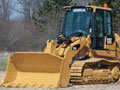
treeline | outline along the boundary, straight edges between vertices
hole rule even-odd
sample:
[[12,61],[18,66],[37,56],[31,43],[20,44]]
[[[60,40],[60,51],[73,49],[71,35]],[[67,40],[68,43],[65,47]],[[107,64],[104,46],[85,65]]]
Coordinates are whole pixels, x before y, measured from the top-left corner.
[[[69,5],[71,4],[71,0],[0,0],[0,51],[33,51],[31,50],[39,51],[44,45],[48,39],[51,39],[56,37],[60,27],[60,20],[63,16],[63,6],[65,5]],[[19,15],[19,17],[15,15],[15,14]]]
[[[22,51],[35,49],[39,47],[40,43],[37,41],[40,35],[39,31],[37,31],[36,27],[33,23],[32,15],[34,14],[34,16],[41,5],[42,5],[43,1],[44,0],[0,0],[0,51]],[[20,16],[17,16],[18,15]]]
[[[40,50],[44,45],[48,39],[51,39],[56,37],[60,29],[61,23],[61,21],[64,16],[64,11],[63,7],[67,5],[73,5],[71,6],[78,5],[86,5],[90,4],[99,5],[103,5],[103,3],[101,3],[101,0],[0,0],[0,51],[40,51]],[[113,5],[110,5],[114,2],[108,2],[106,3],[110,3],[109,5],[110,7],[113,6],[118,9],[120,5],[118,4],[117,3],[117,7]],[[117,18],[118,21],[114,21],[117,23],[120,21]],[[115,0],[115,2],[116,2],[120,1],[120,0]],[[116,23],[117,27],[120,25]],[[106,0],[109,1],[113,1],[111,0]],[[103,1],[104,3],[104,0]]]
[[[51,39],[56,37],[59,31],[60,27],[61,18],[62,18],[64,13],[63,8],[63,6],[68,5],[72,5],[76,3],[77,2],[79,2],[79,4],[86,4],[87,2],[87,0],[84,1],[80,0],[40,0],[0,0],[0,51],[30,51],[34,50],[35,51],[39,51],[44,45],[48,39]],[[19,16],[20,17],[16,16],[16,14],[18,15],[19,12]],[[81,2],[78,1],[83,1]]]
[[108,6],[108,7],[112,8],[114,10],[113,13],[114,15],[116,12],[116,16],[113,17],[113,27],[116,32],[120,34],[120,0],[94,0],[94,1],[90,3],[90,4],[98,6],[103,6],[105,2]]

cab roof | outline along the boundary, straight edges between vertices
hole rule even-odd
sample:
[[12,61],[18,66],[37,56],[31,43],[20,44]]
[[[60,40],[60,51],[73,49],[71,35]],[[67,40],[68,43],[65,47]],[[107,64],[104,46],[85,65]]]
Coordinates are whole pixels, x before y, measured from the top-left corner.
[[91,8],[92,8],[95,13],[96,9],[109,10],[109,11],[113,9],[109,8],[108,8],[96,6],[64,6],[64,9],[71,8],[88,8],[86,7]]
[[90,7],[94,9],[98,9],[109,10],[113,10],[110,8],[108,8],[96,6],[87,6],[85,7]]

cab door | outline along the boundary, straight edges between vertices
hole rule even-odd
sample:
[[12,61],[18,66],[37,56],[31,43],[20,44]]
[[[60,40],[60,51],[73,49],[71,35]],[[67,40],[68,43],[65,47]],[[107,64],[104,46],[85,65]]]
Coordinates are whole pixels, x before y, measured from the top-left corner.
[[96,10],[95,19],[96,22],[95,27],[95,32],[96,36],[95,34],[96,38],[96,44],[95,49],[99,49],[97,50],[101,49],[100,50],[104,49],[104,42],[105,34],[104,30],[105,32],[104,27],[104,11],[102,10]]
[[102,50],[106,49],[105,46],[109,44],[112,45],[114,42],[114,36],[112,32],[112,22],[111,13],[110,12],[105,10],[101,10],[97,9],[95,15],[95,19],[94,17],[95,21],[95,24],[93,25],[95,25],[93,37],[93,40],[95,44],[94,47],[94,49],[98,50]]
[[94,30],[93,38],[92,43],[95,44],[91,46],[95,46],[91,49],[96,53],[96,56],[105,57],[113,58],[116,57],[116,54],[114,42],[115,42],[114,35],[112,32],[112,20],[110,12],[106,10],[101,10],[97,9],[95,13],[94,24],[95,27]]

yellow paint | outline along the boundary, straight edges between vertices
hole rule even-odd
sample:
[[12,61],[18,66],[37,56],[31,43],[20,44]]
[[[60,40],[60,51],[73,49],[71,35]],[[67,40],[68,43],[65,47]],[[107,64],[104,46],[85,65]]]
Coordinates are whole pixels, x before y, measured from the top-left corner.
[[107,57],[112,58],[116,58],[116,51],[103,50],[91,50],[92,55],[95,57],[102,57],[106,58]]
[[85,7],[90,7],[94,9],[94,13],[96,10],[97,9],[108,10],[113,10],[110,8],[108,8],[96,6],[87,6]]
[[[86,46],[86,39],[87,38],[83,37],[74,42],[65,49],[64,48],[65,44],[61,44],[57,49],[56,47],[57,45],[54,40],[50,41],[47,41],[48,46],[47,44],[45,51],[41,53],[37,52],[18,52],[14,54],[9,58],[8,63],[7,69],[6,72],[6,76],[1,85],[7,87],[9,86],[14,87],[25,87],[50,88],[67,87],[69,83],[70,77],[70,67],[69,67],[72,61],[73,57],[79,53],[79,50],[72,50],[72,47],[81,43],[82,43],[80,46],[80,50],[86,47],[83,46]],[[61,57],[61,56],[63,53],[64,57]]]
[[64,59],[60,57],[51,54],[45,53],[41,53],[33,52],[35,53],[30,53],[24,52],[26,53],[19,53],[19,52],[14,54],[9,58],[8,63],[8,68],[7,66],[6,76],[4,80],[3,81],[2,86],[9,87],[7,86],[16,87],[27,87],[48,88],[56,88],[61,86],[61,79],[63,63]]
[[64,9],[68,8],[72,8],[72,6],[64,6]]
[[[96,9],[109,10],[109,11],[113,9],[104,7],[96,6],[85,6],[88,7],[93,8],[93,12],[96,12]],[[73,7],[71,6],[65,6],[64,9],[71,8]]]

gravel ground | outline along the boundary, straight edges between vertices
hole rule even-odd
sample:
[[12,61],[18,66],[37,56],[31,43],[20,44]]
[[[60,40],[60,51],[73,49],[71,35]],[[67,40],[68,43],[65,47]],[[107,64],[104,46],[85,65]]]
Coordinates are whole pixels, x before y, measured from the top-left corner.
[[[76,85],[70,86],[66,88],[52,89],[41,89],[27,88],[8,88],[0,87],[0,90],[120,90],[120,80],[119,82],[112,84],[106,84],[102,85],[104,84],[92,85]],[[1,68],[3,68],[4,71],[5,68],[3,67],[4,65],[3,64],[7,62],[8,55],[9,57],[11,55],[11,53],[0,53],[0,62],[2,66],[0,66],[0,69],[2,70]],[[1,79],[5,76],[5,72],[1,71],[0,70],[0,80],[1,82]],[[1,63],[2,62],[4,63]],[[6,64],[5,66],[6,67]]]
[[[92,85],[76,85],[70,86],[66,88],[52,89],[41,89],[27,88],[8,88],[0,87],[0,90],[120,90],[120,80],[119,82],[112,84],[106,84],[102,85],[104,84]],[[5,72],[2,72],[1,70],[0,75],[0,80],[5,76]]]

